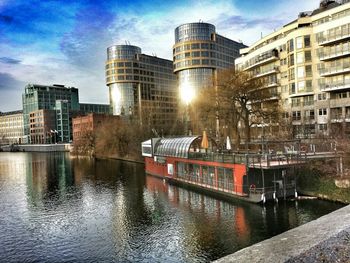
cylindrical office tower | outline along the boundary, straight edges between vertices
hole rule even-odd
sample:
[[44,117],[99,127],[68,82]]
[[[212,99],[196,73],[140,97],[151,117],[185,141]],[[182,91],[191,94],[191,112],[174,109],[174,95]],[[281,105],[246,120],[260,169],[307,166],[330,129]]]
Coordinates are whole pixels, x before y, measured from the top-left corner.
[[181,102],[188,104],[193,100],[200,89],[204,87],[213,85],[212,79],[216,65],[216,46],[215,41],[216,37],[215,30],[215,26],[207,23],[189,23],[181,25],[175,29],[175,43],[173,50],[174,71],[178,78],[178,85]]
[[109,88],[110,111],[114,115],[127,115],[131,114],[134,108],[135,100],[135,94],[134,94],[137,89],[137,84],[133,76],[133,68],[134,66],[138,68],[138,65],[134,65],[138,55],[141,54],[141,50],[139,47],[130,45],[115,45],[107,48],[106,77],[106,83]]

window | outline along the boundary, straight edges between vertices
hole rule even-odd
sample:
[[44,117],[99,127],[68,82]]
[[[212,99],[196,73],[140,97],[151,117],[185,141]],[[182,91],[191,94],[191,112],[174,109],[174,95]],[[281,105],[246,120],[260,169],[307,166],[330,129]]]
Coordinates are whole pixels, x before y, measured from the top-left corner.
[[319,124],[318,126],[320,131],[327,131],[327,124]]
[[191,49],[199,49],[200,48],[200,44],[198,43],[193,44],[191,45]]
[[322,108],[320,109],[319,110],[319,116],[326,116],[327,114],[327,109],[326,108]]
[[304,47],[310,47],[311,43],[310,42],[310,35],[305,35],[304,38]]
[[291,83],[289,87],[290,89],[290,93],[291,95],[296,93],[295,87],[295,83]]
[[312,58],[311,55],[311,51],[309,50],[310,51],[306,51],[304,52],[305,62],[311,62]]
[[301,120],[301,112],[299,111],[293,111],[292,114],[292,120],[295,120],[293,121],[297,120]]
[[319,101],[324,100],[328,99],[327,98],[326,93],[322,93],[318,94],[318,99]]
[[336,96],[337,99],[347,98],[347,93],[345,92],[341,92],[343,93],[337,93]]
[[303,67],[298,67],[297,70],[297,74],[298,78],[302,78],[305,77],[305,68]]
[[299,49],[303,48],[303,37],[297,37],[296,40],[296,48]]
[[291,41],[290,39],[288,45],[289,49],[289,53],[290,52],[294,51],[294,42],[292,38]]
[[304,62],[304,52],[298,52],[297,54],[297,58],[296,61],[297,59],[297,64],[305,63]]
[[298,82],[298,92],[301,93],[299,92],[304,92],[305,90],[305,81],[302,81]]
[[306,73],[306,77],[312,77],[312,66],[310,65],[306,65],[305,68]]
[[289,57],[289,66],[293,66],[294,64],[294,54],[291,54]]

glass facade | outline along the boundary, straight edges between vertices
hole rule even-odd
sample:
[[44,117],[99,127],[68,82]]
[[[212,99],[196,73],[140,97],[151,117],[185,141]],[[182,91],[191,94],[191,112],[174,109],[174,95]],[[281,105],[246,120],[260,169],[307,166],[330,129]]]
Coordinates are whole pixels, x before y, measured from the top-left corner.
[[30,139],[30,113],[36,111],[43,109],[52,110],[56,110],[56,101],[66,101],[67,106],[69,110],[79,110],[79,102],[78,89],[74,88],[66,87],[62,85],[45,86],[43,85],[29,84],[25,87],[25,91],[22,95],[23,112],[24,132],[25,135],[28,139],[28,144]]
[[210,86],[214,86],[216,81],[213,77],[217,69],[233,67],[235,58],[239,56],[239,49],[246,46],[242,44],[219,35],[215,31],[215,26],[207,23],[190,23],[179,26],[175,30],[175,44],[173,48],[174,71],[177,75],[178,79],[178,88],[180,95],[181,102],[188,104],[196,95],[200,89]]
[[187,23],[189,24],[185,24],[181,25],[175,29],[175,41],[176,43],[185,41],[196,40],[211,40],[213,35],[214,33],[215,35],[215,26],[211,24],[205,23]]
[[109,93],[110,103],[113,115],[129,115],[129,111],[133,109],[134,109],[134,103],[135,99],[134,97],[134,93],[137,89],[137,85],[134,83],[114,83],[110,85],[109,86]]
[[142,54],[140,48],[134,46],[124,45],[119,45],[108,48],[107,53],[107,59],[105,68],[106,72],[106,83],[109,88],[110,108],[113,115],[120,115],[133,116],[156,128],[159,126],[163,127],[172,125],[177,113],[177,101],[176,78],[173,72],[173,65],[172,61],[163,59],[153,56]]

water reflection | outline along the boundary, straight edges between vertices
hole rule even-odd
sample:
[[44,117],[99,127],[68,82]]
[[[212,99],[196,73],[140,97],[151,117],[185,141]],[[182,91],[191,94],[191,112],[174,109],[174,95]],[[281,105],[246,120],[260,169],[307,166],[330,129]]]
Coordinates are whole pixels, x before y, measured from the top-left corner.
[[277,205],[270,204],[264,207],[254,204],[222,201],[208,196],[169,184],[158,178],[145,176],[143,165],[109,160],[71,159],[68,154],[56,153],[49,154],[31,153],[0,153],[0,231],[0,261],[12,262],[33,261],[47,262],[60,261],[85,262],[200,262],[213,260],[238,250],[251,244],[272,236],[309,221],[340,207],[336,204],[316,201],[290,202],[282,202]]

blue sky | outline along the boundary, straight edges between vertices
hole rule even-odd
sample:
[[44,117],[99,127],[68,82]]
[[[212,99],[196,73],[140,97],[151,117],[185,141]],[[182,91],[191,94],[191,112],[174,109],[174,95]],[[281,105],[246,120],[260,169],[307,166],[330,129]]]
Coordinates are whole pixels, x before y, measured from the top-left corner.
[[316,9],[320,0],[230,0],[163,1],[159,0],[149,1],[143,0],[131,1],[115,0],[97,1],[89,0],[69,1],[47,0],[0,0],[0,111],[7,111],[21,109],[21,95],[27,83],[48,84],[63,84],[79,88],[80,101],[95,103],[108,103],[108,90],[105,85],[104,74],[104,64],[106,57],[106,48],[114,44],[123,44],[127,41],[140,47],[145,54],[155,54],[160,57],[171,59],[172,46],[174,41],[174,30],[178,25],[189,22],[203,21],[214,24],[218,33],[235,40],[241,40],[246,44],[251,44],[258,40],[261,34],[266,35],[276,29],[296,18],[299,12]]

